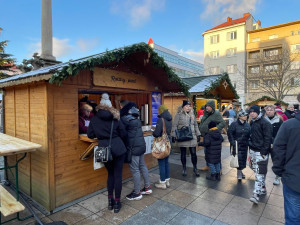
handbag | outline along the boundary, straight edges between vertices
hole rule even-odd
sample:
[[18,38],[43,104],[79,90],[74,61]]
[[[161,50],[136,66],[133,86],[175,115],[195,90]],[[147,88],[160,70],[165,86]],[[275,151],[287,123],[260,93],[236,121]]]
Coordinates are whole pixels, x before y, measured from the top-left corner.
[[165,123],[163,117],[162,119],[163,125],[163,129],[162,136],[153,139],[152,150],[152,154],[155,158],[160,159],[166,158],[166,157],[170,155],[171,147],[171,145],[168,136],[166,132],[166,128]]
[[95,156],[95,158],[96,162],[100,162],[104,163],[107,162],[112,161],[111,147],[111,143],[113,128],[113,120],[112,120],[110,136],[109,145],[106,147],[95,146],[94,152]]
[[237,141],[235,141],[236,149],[236,154],[235,156],[231,155],[230,163],[230,167],[234,168],[238,168],[239,167],[238,156],[238,148]]
[[181,142],[188,141],[193,139],[193,134],[191,128],[191,119],[190,117],[189,126],[184,126],[180,129],[177,129],[175,130],[177,142]]

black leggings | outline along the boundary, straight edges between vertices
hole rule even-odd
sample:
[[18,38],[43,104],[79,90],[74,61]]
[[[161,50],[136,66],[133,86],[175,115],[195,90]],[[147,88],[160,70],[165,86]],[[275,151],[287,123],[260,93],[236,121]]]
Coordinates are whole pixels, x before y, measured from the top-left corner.
[[115,189],[115,197],[116,199],[120,199],[122,187],[122,172],[125,156],[125,154],[122,155],[118,157],[114,157],[114,158],[111,162],[105,163],[105,166],[108,172],[107,187],[109,196],[113,196],[113,192]]
[[[196,147],[189,147],[190,152],[191,156],[191,160],[194,167],[197,167],[197,160],[196,151]],[[181,153],[181,161],[183,166],[185,167],[186,165],[186,147],[180,147]]]

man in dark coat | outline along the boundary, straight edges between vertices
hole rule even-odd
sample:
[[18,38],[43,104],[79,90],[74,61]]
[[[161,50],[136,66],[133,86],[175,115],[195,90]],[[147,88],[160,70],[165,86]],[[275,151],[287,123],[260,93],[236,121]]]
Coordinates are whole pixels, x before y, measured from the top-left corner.
[[[130,165],[130,170],[132,174],[134,182],[134,190],[129,194],[125,197],[129,200],[139,200],[142,198],[142,194],[151,194],[152,192],[149,179],[148,170],[144,160],[144,154],[146,150],[146,145],[143,134],[141,122],[139,118],[139,111],[136,104],[134,102],[130,102],[126,100],[120,102],[121,111],[120,112],[121,120],[125,126],[127,133],[127,137],[126,144],[127,148],[131,151],[132,155],[132,159]],[[145,187],[140,191],[140,183],[141,177],[140,172],[142,173],[144,180]]]
[[251,128],[249,144],[250,152],[249,150],[250,156],[251,164],[256,176],[255,186],[254,188],[253,195],[250,199],[251,202],[258,204],[260,194],[261,195],[266,194],[265,180],[267,172],[268,158],[272,140],[272,125],[265,119],[260,111],[260,106],[256,105],[251,106],[249,111],[250,113],[251,120],[250,124]]
[[[274,173],[278,176],[282,177],[283,189],[284,202],[285,218],[285,224],[290,225],[300,224],[300,147],[299,143],[300,135],[300,113],[296,113],[294,118],[290,119],[282,124],[278,132],[273,145],[273,165],[272,169]],[[300,103],[300,92],[298,95],[298,100]]]

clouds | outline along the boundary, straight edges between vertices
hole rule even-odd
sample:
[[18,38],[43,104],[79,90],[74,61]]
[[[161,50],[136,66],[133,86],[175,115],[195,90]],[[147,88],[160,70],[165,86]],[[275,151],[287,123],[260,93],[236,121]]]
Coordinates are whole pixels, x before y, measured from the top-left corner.
[[201,14],[201,19],[206,20],[212,20],[214,24],[223,23],[221,22],[226,22],[226,19],[228,16],[233,18],[233,19],[242,17],[244,13],[249,12],[253,14],[257,6],[260,2],[260,0],[202,0],[203,4],[205,5],[205,9]]
[[165,5],[165,0],[113,0],[111,8],[111,12],[115,14],[119,14],[123,16],[128,17],[130,25],[135,28],[140,27],[146,23],[151,19],[151,14],[155,11],[159,11],[163,9]]

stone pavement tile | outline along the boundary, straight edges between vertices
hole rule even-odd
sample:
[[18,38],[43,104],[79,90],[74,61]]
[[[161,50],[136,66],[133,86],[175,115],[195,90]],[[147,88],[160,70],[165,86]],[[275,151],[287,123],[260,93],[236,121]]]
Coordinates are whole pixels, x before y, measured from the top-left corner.
[[263,217],[261,217],[259,221],[258,225],[281,225],[284,223],[277,222],[273,220],[268,219]]
[[226,223],[224,223],[220,221],[216,220],[211,224],[214,225],[229,225]]
[[200,174],[201,176],[195,179],[191,179],[187,181],[191,183],[192,183],[206,187],[210,188],[214,187],[219,183],[216,181],[211,181],[206,179],[206,175],[210,172],[201,172]]
[[267,202],[267,204],[274,205],[280,207],[284,207],[284,200],[283,196],[278,195],[274,194],[271,193],[269,198]]
[[186,183],[187,183],[187,182],[177,179],[175,179],[171,178],[170,181],[170,188],[175,189],[176,189],[180,186]]
[[186,209],[185,209],[182,211],[173,218],[168,224],[177,225],[190,225],[194,224],[201,225],[205,225],[212,224],[212,223],[214,220],[213,219],[202,215],[191,211]]
[[173,190],[173,191],[163,197],[162,200],[169,202],[184,208],[197,198],[196,196],[179,191],[175,190]]
[[201,198],[197,198],[196,200],[186,207],[186,209],[196,212],[214,219],[218,217],[218,216],[225,207],[226,206],[219,203],[218,203],[206,200]]
[[152,224],[159,225],[164,225],[167,223],[158,219],[148,215],[141,212],[140,212],[128,219],[120,225],[154,225]]
[[138,209],[136,210],[141,210],[146,207],[150,205],[156,201],[157,201],[157,198],[156,198],[152,196],[151,197],[152,193],[151,195],[143,195],[143,198],[140,200],[131,200],[125,199],[121,202],[124,204],[131,206],[133,208]]
[[199,185],[193,184],[186,182],[185,183],[178,187],[176,190],[187,193],[192,195],[199,196],[205,191],[207,190],[207,187],[206,187]]
[[[30,218],[24,221],[22,221],[14,220],[4,224],[7,225],[36,225],[36,220],[34,218]],[[38,218],[44,223],[49,223],[53,222],[52,220],[47,217],[42,217],[44,218]],[[7,220],[7,219],[3,217],[2,218],[2,222],[8,221]]]
[[231,174],[227,174],[225,176],[224,174],[221,178],[221,181],[226,183],[230,183],[235,184],[239,183],[243,184],[247,182],[247,180],[243,179],[240,181],[238,180],[236,174],[233,176]]
[[172,191],[173,191],[173,190],[172,186],[171,188],[164,189],[166,190],[155,188],[157,187],[152,187],[152,192],[151,196],[155,197],[156,198],[160,199]]
[[122,188],[125,188],[123,187],[133,190],[134,186],[134,184],[133,180],[129,180],[131,181],[128,181],[124,183],[123,182]]
[[172,219],[180,212],[184,209],[183,208],[173,204],[160,200],[159,200],[154,203],[146,208],[145,207],[141,212],[146,215],[153,217],[163,222],[168,222]]
[[[52,220],[47,217],[42,217],[44,218],[38,218],[43,222],[41,223],[45,223],[45,224],[53,222]],[[35,220],[29,223],[26,223],[26,225],[36,225],[37,223],[35,219],[33,219]],[[14,223],[14,225],[18,225],[18,223]],[[26,222],[25,220],[24,222]]]
[[267,204],[263,212],[262,216],[269,219],[274,220],[278,222],[284,223],[284,208],[279,207]]
[[82,224],[87,225],[111,225],[113,224],[109,222],[102,218],[98,215],[96,214],[94,214],[90,216],[83,220],[76,223],[76,225],[84,225]]
[[89,216],[93,214],[92,212],[77,204],[62,210],[56,213],[49,216],[50,219],[54,221],[63,221],[69,225],[69,224],[73,224],[79,221],[84,219]]
[[151,171],[153,172],[149,173],[149,177],[150,183],[155,183],[159,181],[160,180],[159,171],[160,170],[154,170],[156,171]]
[[99,194],[92,197],[78,203],[78,205],[79,205],[85,208],[94,213],[98,212],[107,207],[108,205],[108,198],[107,196],[102,194]]
[[283,196],[283,188],[282,184],[278,185],[274,185],[273,189],[272,190],[271,194],[276,194],[282,196]]
[[232,208],[226,207],[216,219],[226,223],[234,225],[242,225],[240,224],[247,225],[257,225],[258,222],[260,217],[259,216],[244,212],[240,210],[237,210]]
[[263,203],[259,202],[258,205],[256,205],[249,201],[249,199],[244,198],[236,196],[233,199],[226,207],[232,208],[236,210],[240,210],[244,212],[253,214],[259,216],[261,216],[265,207],[265,203]]
[[118,214],[113,212],[115,211],[111,210],[105,209],[97,213],[97,215],[113,224],[120,224],[135,214],[139,211],[125,204],[122,204],[122,207]]
[[[131,193],[133,189],[132,189],[125,187],[122,186],[121,199],[124,199],[126,196],[127,195]],[[108,194],[108,192],[106,191],[102,193],[102,194],[107,196]]]
[[203,199],[204,199],[218,203],[220,203],[224,205],[226,205],[233,199],[234,195],[233,195],[223,192],[212,189],[208,189],[199,197]]

